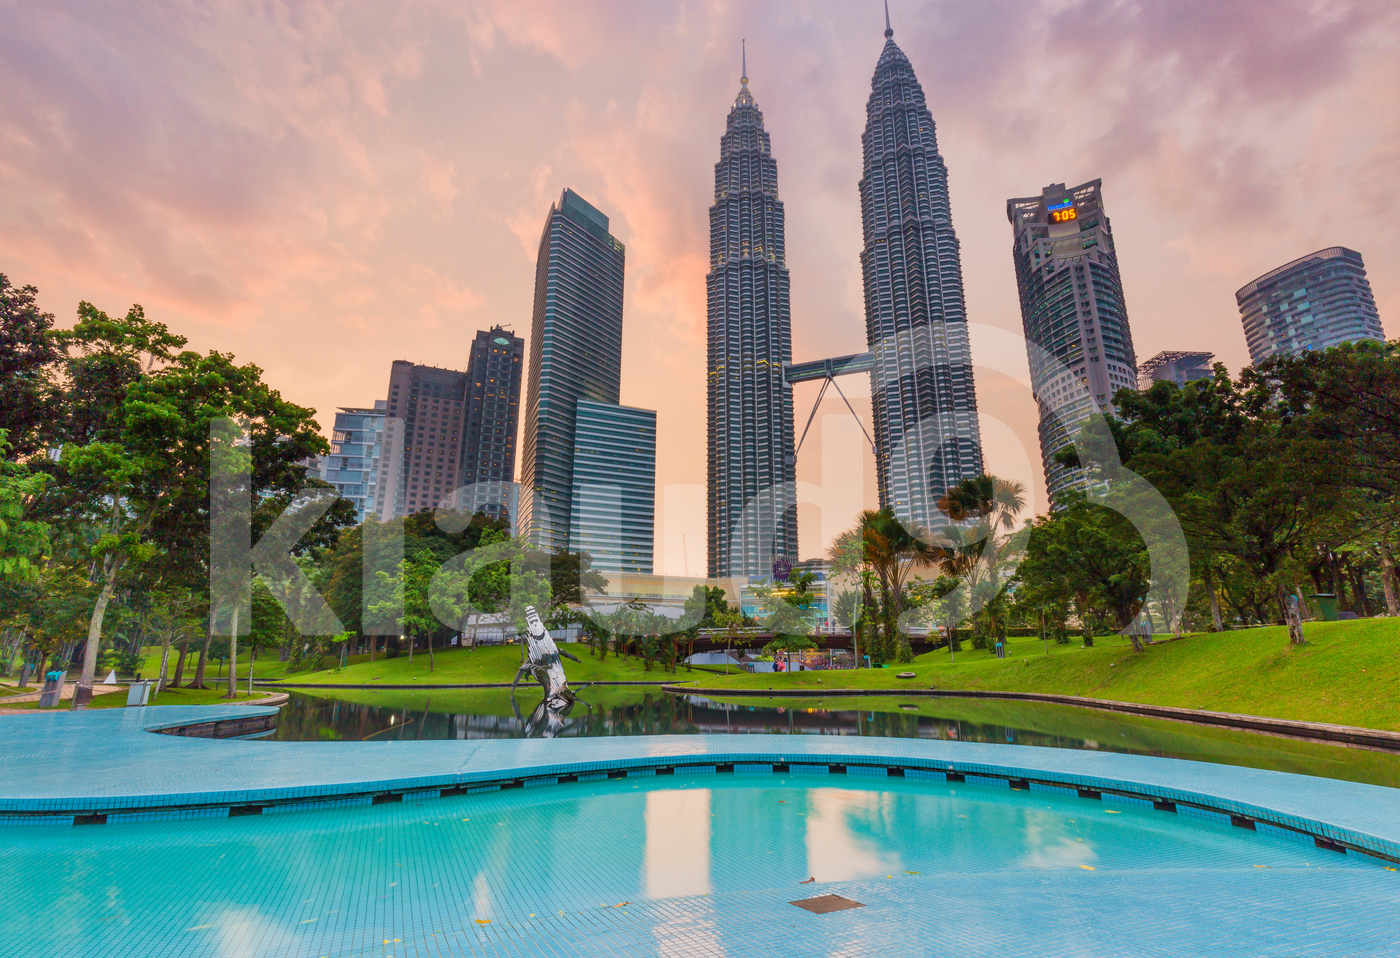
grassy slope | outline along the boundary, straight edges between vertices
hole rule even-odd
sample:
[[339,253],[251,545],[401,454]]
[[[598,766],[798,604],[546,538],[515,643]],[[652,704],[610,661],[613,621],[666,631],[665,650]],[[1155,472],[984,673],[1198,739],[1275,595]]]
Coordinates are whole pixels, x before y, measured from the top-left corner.
[[830,687],[976,689],[1045,692],[1400,730],[1400,620],[1373,619],[1306,625],[1307,645],[1290,649],[1282,626],[1213,634],[1200,634],[1158,643],[1137,656],[1123,637],[1100,639],[1094,649],[1051,645],[1048,657],[1037,640],[1012,640],[1010,657],[1000,661],[984,652],[964,652],[952,664],[946,651],[922,656],[905,669],[917,673],[914,680],[896,679],[897,669],[851,672],[807,672],[771,675],[718,676],[701,684],[712,687],[793,689]]

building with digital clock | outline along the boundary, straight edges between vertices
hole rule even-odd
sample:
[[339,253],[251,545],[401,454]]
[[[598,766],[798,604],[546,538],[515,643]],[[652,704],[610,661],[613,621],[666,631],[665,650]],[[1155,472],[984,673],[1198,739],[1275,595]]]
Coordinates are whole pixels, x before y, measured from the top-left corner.
[[1385,335],[1360,253],[1346,248],[1334,247],[1309,254],[1264,274],[1240,289],[1236,294],[1252,363],[1257,364],[1275,355],[1291,355],[1364,339],[1385,340]]
[[1095,412],[1108,413],[1117,390],[1137,387],[1137,366],[1110,224],[1103,203],[1100,179],[1069,188],[1060,183],[1045,187],[1040,196],[1007,200],[1007,215],[1013,229],[1013,252],[1033,391],[1039,407],[1039,439],[1048,492],[1052,502],[1067,489],[1082,488],[1087,481],[1082,471],[1056,463],[1054,455],[1072,442],[1079,424]]

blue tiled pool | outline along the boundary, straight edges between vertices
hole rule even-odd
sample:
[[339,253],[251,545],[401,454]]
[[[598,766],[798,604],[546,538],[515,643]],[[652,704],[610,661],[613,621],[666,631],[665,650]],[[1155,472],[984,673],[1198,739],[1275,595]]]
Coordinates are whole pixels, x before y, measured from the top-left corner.
[[[1073,790],[830,775],[825,766],[793,767],[789,773],[640,775],[374,806],[369,804],[211,821],[113,822],[101,827],[15,827],[4,830],[6,893],[0,903],[0,932],[11,955],[441,956],[446,955],[987,955],[1006,950],[1032,955],[1154,955],[1393,954],[1400,949],[1400,876],[1377,859],[1343,854],[1205,817],[1188,818],[1130,802],[1084,801]],[[865,906],[831,914],[810,914],[789,902],[833,893]]]
[[[273,712],[263,708],[185,706],[9,716],[0,721],[0,929],[7,954],[183,956],[700,955],[1296,955],[1395,955],[1400,948],[1400,790],[1357,782],[1119,753],[965,742],[819,735],[667,735],[545,740],[300,742],[221,741],[157,734],[152,730]],[[862,907],[814,915],[792,901],[841,895]]]

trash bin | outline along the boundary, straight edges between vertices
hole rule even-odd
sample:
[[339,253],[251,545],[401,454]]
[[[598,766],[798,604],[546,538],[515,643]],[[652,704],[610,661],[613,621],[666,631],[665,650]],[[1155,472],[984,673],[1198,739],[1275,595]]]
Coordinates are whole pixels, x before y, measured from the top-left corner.
[[1319,617],[1325,621],[1334,621],[1338,620],[1337,596],[1333,594],[1320,593],[1308,596],[1316,603],[1319,613]]
[[54,670],[45,674],[45,683],[41,691],[39,703],[39,708],[49,708],[58,705],[61,699],[61,694],[64,683],[65,672],[61,670]]
[[148,703],[150,688],[152,684],[150,681],[133,682],[129,688],[127,706],[146,706]]

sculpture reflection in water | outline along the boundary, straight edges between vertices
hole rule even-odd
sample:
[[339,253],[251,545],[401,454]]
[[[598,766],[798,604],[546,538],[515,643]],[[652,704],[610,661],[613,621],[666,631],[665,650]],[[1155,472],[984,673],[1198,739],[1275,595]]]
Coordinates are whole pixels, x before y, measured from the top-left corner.
[[[526,606],[525,656],[511,687],[511,701],[516,718],[523,724],[525,737],[554,737],[565,728],[565,720],[577,702],[583,702],[568,685],[561,661],[561,656],[580,662],[575,656],[558,648],[533,606]],[[532,712],[528,720],[524,719],[515,698],[515,689],[526,674],[532,675],[542,687],[545,696]]]

